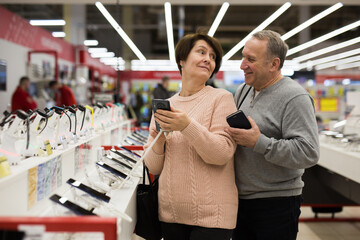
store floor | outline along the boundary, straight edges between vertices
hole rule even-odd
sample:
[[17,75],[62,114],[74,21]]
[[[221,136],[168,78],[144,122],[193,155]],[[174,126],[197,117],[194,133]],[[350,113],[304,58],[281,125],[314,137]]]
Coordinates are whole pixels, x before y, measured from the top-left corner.
[[[300,222],[299,227],[299,232],[297,240],[360,240],[360,222]],[[343,218],[348,218],[355,217],[360,218],[360,206],[358,207],[345,207],[341,213],[334,214],[336,219],[336,217]],[[301,218],[309,218],[314,217],[314,213],[312,211],[310,207],[302,207],[301,210],[302,211]],[[329,214],[320,214],[319,217],[321,218],[328,217],[332,216]],[[132,240],[141,240],[144,239],[134,235]]]

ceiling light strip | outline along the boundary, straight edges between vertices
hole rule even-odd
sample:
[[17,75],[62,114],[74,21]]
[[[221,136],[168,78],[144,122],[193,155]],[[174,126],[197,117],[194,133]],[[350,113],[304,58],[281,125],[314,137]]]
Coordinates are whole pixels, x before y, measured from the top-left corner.
[[107,51],[109,50],[106,48],[88,48],[88,52],[91,53],[108,52]]
[[340,49],[346,47],[360,42],[360,37],[358,37],[347,41],[330,46],[313,52],[291,59],[298,62],[301,62],[318,56],[324,54]]
[[355,62],[346,64],[341,64],[343,65],[336,66],[336,70],[341,70],[345,69],[354,68],[360,67],[360,61]]
[[115,57],[115,53],[113,52],[99,52],[95,53],[91,53],[91,57],[94,58],[111,58]]
[[84,42],[83,42],[85,46],[97,46],[99,44],[97,40],[84,40]]
[[358,54],[360,54],[360,49],[356,49],[337,54],[327,57],[326,57],[312,61],[311,60],[301,64],[299,64],[297,70],[310,67],[321,64],[333,61],[351,56]]
[[169,60],[175,62],[175,52],[174,43],[173,30],[172,19],[171,8],[171,4],[168,2],[167,1],[164,5],[165,11],[165,15],[166,27],[168,44],[169,54]]
[[55,19],[51,20],[30,20],[29,23],[34,26],[64,26],[66,24],[65,20],[59,19]]
[[288,51],[287,56],[289,56],[293,54],[303,50],[319,43],[329,39],[340,34],[350,30],[359,26],[360,26],[360,20],[358,20],[358,21],[333,31],[329,33],[317,38],[312,40],[293,48]]
[[301,24],[290,31],[286,33],[282,36],[281,37],[284,41],[288,39],[299,32],[326,16],[335,11],[343,6],[343,4],[339,2],[340,3],[337,3],[320,13]]
[[324,64],[320,64],[315,67],[316,70],[320,70],[337,66],[341,65],[358,61],[360,61],[360,56],[355,56],[353,57],[347,58],[335,61],[329,62]]
[[208,33],[209,36],[213,37],[218,27],[226,12],[229,6],[229,4],[228,2],[224,2],[221,7],[211,27]]
[[253,33],[260,31],[264,29],[271,23],[276,19],[283,13],[291,6],[291,2],[287,2],[284,4],[275,12],[268,18],[256,28],[249,34],[243,39],[226,54],[225,54],[223,58],[223,62],[227,61],[228,60],[245,45],[246,41],[251,38]]
[[134,53],[140,60],[145,61],[146,59],[145,57],[128,36],[119,25],[111,15],[106,9],[101,2],[96,2],[95,5],[108,21],[112,26],[118,33],[126,43],[131,49]]
[[65,37],[66,35],[66,33],[61,31],[57,32],[52,32],[52,36],[55,37]]

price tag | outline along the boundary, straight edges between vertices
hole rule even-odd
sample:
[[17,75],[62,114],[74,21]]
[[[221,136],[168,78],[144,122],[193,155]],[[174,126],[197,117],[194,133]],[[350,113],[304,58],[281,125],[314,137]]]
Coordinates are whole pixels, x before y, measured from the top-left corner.
[[10,166],[8,161],[7,160],[6,156],[2,156],[1,158],[0,156],[0,178],[2,178],[11,174]]
[[53,153],[52,150],[51,145],[49,141],[50,140],[45,140],[47,141],[44,141],[45,148],[48,155],[51,155]]
[[78,187],[80,186],[81,182],[76,180],[76,181],[72,183],[73,186]]
[[68,146],[66,138],[64,136],[60,136],[60,140],[62,145],[63,145],[63,148],[64,150],[68,148]]
[[63,197],[62,196],[59,200],[60,203],[64,204],[67,200],[67,198]]

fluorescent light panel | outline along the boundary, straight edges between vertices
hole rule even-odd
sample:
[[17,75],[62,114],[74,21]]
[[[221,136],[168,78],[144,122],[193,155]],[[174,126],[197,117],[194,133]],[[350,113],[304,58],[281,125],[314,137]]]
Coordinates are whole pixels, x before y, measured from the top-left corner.
[[175,58],[175,52],[174,43],[173,32],[172,19],[171,8],[171,4],[168,2],[167,1],[164,5],[165,11],[165,16],[167,35],[168,44],[169,54],[169,59],[174,62],[176,61]]
[[289,56],[293,54],[303,50],[319,43],[329,39],[340,34],[350,30],[359,26],[360,26],[360,20],[358,20],[358,21],[333,31],[320,37],[307,42],[291,49],[287,52],[287,56]]
[[342,3],[338,3],[334,5],[320,13],[306,21],[282,36],[281,37],[284,41],[288,39],[299,32],[316,22],[326,16],[335,11],[343,6],[343,4]]
[[108,52],[107,51],[109,50],[106,48],[88,48],[88,52],[91,53]]
[[101,2],[96,2],[95,5],[107,20],[118,33],[130,48],[134,53],[140,60],[145,61],[146,59],[145,57],[132,41],[119,25],[111,15],[106,9]]
[[360,56],[355,56],[353,57],[347,58],[335,61],[329,62],[324,64],[320,64],[315,67],[316,70],[320,70],[337,66],[344,64],[350,63],[358,61],[360,61]]
[[208,33],[209,36],[213,37],[218,27],[226,12],[229,6],[229,4],[228,2],[224,2],[221,7],[211,27]]
[[103,58],[108,57],[110,58],[115,56],[115,53],[113,52],[100,52],[98,53],[93,53],[92,52],[91,57],[96,58]]
[[336,67],[336,70],[341,70],[345,69],[354,68],[360,67],[360,61],[355,62],[346,64],[344,64],[340,65]]
[[246,41],[252,37],[253,33],[260,31],[264,29],[271,23],[276,19],[283,13],[291,6],[291,2],[287,2],[284,4],[275,12],[268,18],[256,28],[249,34],[243,39],[225,55],[224,54],[223,61],[224,62],[228,60],[245,45]]
[[316,57],[320,55],[328,53],[345,47],[355,44],[360,42],[360,37],[358,37],[353,39],[337,44],[331,46],[306,54],[292,59],[292,60],[300,62]]
[[51,20],[30,20],[29,23],[34,26],[62,26],[66,24],[65,20],[59,19],[55,19]]
[[58,32],[52,32],[52,36],[55,37],[65,37],[66,36],[65,32],[60,32],[62,31]]
[[83,42],[85,46],[97,46],[98,45],[98,41],[96,40],[84,40],[84,42]]
[[337,54],[328,57],[320,58],[322,59],[317,59],[313,61],[309,61],[302,64],[299,64],[297,70],[299,70],[305,68],[310,67],[321,64],[333,61],[351,56],[358,54],[360,54],[360,49],[356,49]]

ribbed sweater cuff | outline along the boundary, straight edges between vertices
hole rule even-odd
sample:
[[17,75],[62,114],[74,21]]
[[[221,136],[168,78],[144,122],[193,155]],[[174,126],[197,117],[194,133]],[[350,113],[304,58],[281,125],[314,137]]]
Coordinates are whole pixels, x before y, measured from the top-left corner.
[[268,147],[271,143],[271,139],[262,134],[261,134],[256,144],[255,143],[254,151],[261,154],[265,154],[266,151]]

